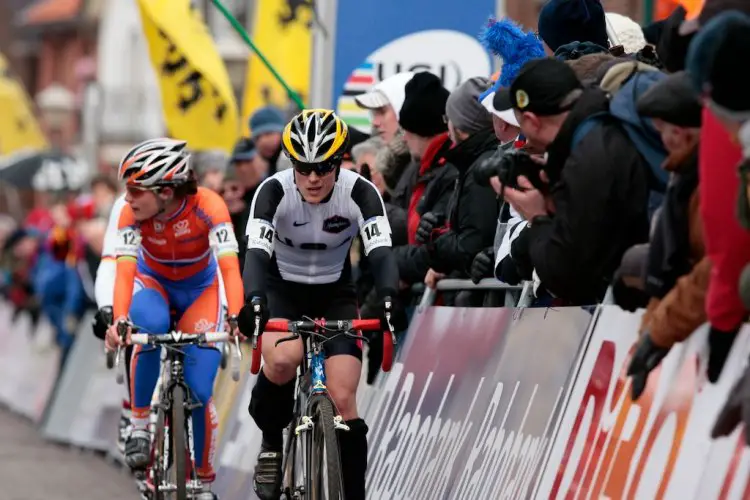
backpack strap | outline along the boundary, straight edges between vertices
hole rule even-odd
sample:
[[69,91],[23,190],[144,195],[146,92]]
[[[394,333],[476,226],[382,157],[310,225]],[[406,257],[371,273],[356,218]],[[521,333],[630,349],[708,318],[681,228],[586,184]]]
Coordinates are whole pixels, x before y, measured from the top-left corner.
[[608,112],[598,112],[586,118],[578,125],[573,134],[571,144],[571,150],[577,146],[580,142],[594,127],[596,125],[605,119],[606,117],[611,116]]

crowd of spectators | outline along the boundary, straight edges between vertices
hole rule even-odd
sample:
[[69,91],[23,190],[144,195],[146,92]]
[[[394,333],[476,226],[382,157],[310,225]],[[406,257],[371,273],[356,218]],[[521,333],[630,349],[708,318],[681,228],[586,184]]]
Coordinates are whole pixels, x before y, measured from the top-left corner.
[[[606,13],[599,0],[549,0],[541,10],[536,34],[507,19],[490,20],[479,38],[489,52],[502,59],[502,70],[493,75],[471,75],[451,92],[430,72],[403,72],[390,76],[356,98],[358,105],[371,111],[372,128],[367,135],[353,127],[343,167],[356,171],[377,186],[386,204],[401,281],[402,302],[415,304],[414,286],[436,287],[442,279],[494,280],[508,285],[533,284],[533,306],[588,306],[611,299],[625,309],[646,308],[639,345],[630,367],[636,398],[648,375],[675,342],[679,342],[707,320],[711,325],[709,379],[715,382],[750,305],[750,270],[739,278],[750,259],[750,197],[747,187],[750,176],[750,96],[735,68],[738,54],[750,53],[750,3],[730,0],[707,0],[699,17],[686,20],[686,10],[679,6],[669,18],[644,27],[621,15]],[[55,325],[60,346],[69,346],[72,332],[91,298],[91,280],[107,215],[118,190],[107,178],[97,178],[88,196],[52,198],[18,228],[3,219],[4,293],[20,308],[41,310]],[[287,117],[275,107],[258,109],[250,119],[251,136],[239,140],[230,156],[208,152],[195,156],[200,183],[223,194],[242,246],[252,196],[264,178],[291,165],[281,153],[281,136]],[[351,252],[363,317],[374,315],[373,278],[356,241]],[[483,288],[439,295],[441,304],[475,307],[490,304]],[[370,381],[378,368],[378,352],[371,351]]]

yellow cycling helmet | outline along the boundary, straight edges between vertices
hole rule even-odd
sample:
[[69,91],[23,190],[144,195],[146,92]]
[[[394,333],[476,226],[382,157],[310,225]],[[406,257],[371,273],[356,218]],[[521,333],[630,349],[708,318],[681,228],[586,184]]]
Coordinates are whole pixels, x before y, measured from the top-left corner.
[[347,147],[349,139],[348,126],[332,110],[322,109],[307,109],[295,116],[286,126],[283,132],[282,141],[284,151],[294,164],[340,164]]

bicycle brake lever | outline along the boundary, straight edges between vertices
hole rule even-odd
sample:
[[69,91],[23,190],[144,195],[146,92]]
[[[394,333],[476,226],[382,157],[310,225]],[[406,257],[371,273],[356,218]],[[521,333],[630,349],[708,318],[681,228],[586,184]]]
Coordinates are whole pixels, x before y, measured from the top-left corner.
[[387,310],[384,314],[390,335],[392,340],[392,344],[395,346],[397,343],[397,338],[393,326],[391,322],[391,313],[388,309],[390,309],[390,302],[386,303]]
[[[235,315],[228,317],[228,322],[230,327],[231,333],[238,331],[237,319]],[[235,335],[234,338],[235,352],[240,361],[242,360],[242,352],[240,348],[239,339],[239,335]]]
[[252,339],[252,348],[257,350],[258,342],[258,338],[260,334],[260,317],[261,307],[259,304],[255,304],[253,308],[255,315],[254,320],[255,326]]

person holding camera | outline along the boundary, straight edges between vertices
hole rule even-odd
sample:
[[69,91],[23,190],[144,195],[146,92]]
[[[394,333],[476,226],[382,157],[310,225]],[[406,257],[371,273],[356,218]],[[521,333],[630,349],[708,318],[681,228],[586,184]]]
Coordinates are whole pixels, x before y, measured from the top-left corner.
[[496,92],[494,104],[497,109],[510,105],[514,110],[523,135],[532,143],[546,149],[546,162],[518,154],[510,165],[505,162],[506,172],[499,171],[504,197],[528,223],[522,248],[513,255],[517,261],[523,252],[546,290],[561,302],[582,305],[601,301],[624,252],[633,245],[648,241],[649,167],[620,124],[612,120],[595,120],[586,134],[573,145],[577,129],[589,117],[609,110],[608,94],[598,88],[583,88],[572,69],[563,62],[552,59],[536,59],[525,64],[509,88]]
[[[500,211],[500,215],[497,223],[494,243],[483,250],[475,256],[470,269],[470,277],[475,284],[485,278],[495,277],[501,281],[511,284],[517,284],[520,280],[513,264],[510,252],[511,233],[516,237],[525,226],[523,219],[509,205],[504,205]],[[495,109],[493,102],[496,89],[500,87],[497,84],[478,98],[482,104],[492,117],[493,128],[496,137],[500,142],[496,150],[495,154],[484,160],[474,171],[476,182],[481,185],[490,185],[498,196],[501,196],[501,185],[497,175],[498,163],[506,153],[523,146],[525,141],[520,138],[520,128],[512,108],[501,110]],[[513,272],[503,273],[504,267]]]

